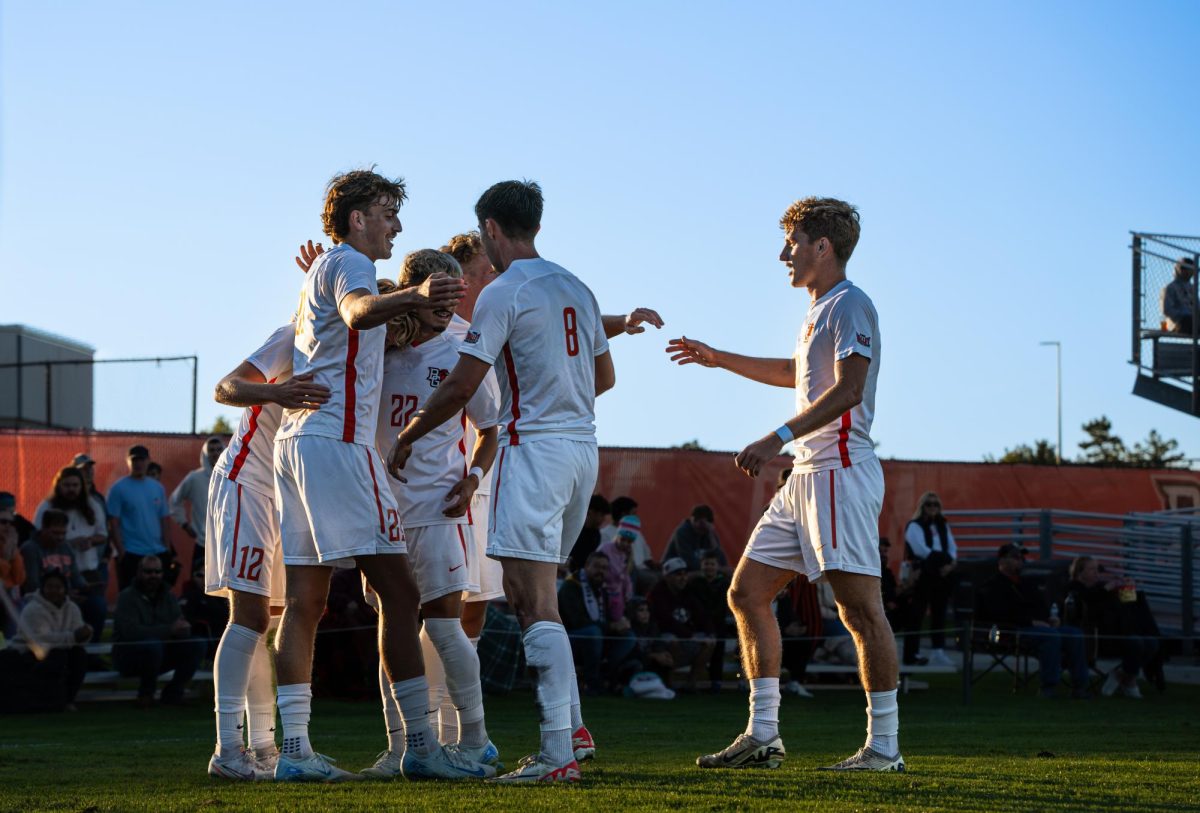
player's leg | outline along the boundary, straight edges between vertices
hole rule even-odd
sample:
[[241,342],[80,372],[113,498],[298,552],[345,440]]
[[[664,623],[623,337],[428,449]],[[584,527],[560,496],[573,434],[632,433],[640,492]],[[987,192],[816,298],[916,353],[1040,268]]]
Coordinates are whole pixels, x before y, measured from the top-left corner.
[[314,754],[308,735],[308,728],[311,715],[311,683],[313,652],[316,630],[327,600],[331,568],[323,565],[289,565],[285,566],[286,602],[276,640],[277,703],[283,730],[282,755],[289,760],[304,759]]
[[[272,771],[277,763],[279,752],[275,739],[277,710],[275,702],[274,675],[272,653],[265,634],[261,643],[256,649],[252,660],[246,694],[247,743],[252,756],[261,764]],[[268,636],[271,629],[278,630],[280,615],[272,615],[268,627]]]
[[[423,636],[430,641],[443,668],[447,691],[456,712],[459,735],[457,748],[474,761],[494,764],[498,762],[498,753],[489,740],[486,728],[478,655],[460,624],[462,590],[456,590],[422,604]],[[430,708],[437,708],[442,704],[434,705],[431,701]],[[426,664],[431,660],[426,654]]]

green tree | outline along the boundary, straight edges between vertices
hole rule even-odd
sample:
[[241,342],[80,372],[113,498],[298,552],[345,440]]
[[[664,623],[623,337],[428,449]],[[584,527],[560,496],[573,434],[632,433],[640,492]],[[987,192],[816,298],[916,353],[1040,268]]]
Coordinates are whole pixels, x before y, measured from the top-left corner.
[[673,447],[674,448],[685,450],[699,450],[703,452],[704,448],[697,439],[693,439]]
[[1083,424],[1083,430],[1089,438],[1078,445],[1084,453],[1081,460],[1085,464],[1116,466],[1129,465],[1129,457],[1127,449],[1121,438],[1113,434],[1111,420],[1104,415]]
[[202,433],[212,435],[230,435],[234,433],[235,429],[228,419],[223,415],[218,415],[211,427],[202,431]]
[[1166,439],[1160,436],[1153,428],[1144,442],[1136,444],[1129,456],[1131,465],[1150,468],[1165,468],[1180,467],[1185,464],[1185,456],[1183,452],[1177,451],[1179,444],[1176,439]]
[[1048,465],[1052,466],[1058,464],[1054,446],[1047,440],[1037,440],[1032,448],[1024,443],[1011,449],[1005,449],[1005,453],[995,462],[1004,463],[1018,463],[1038,465]]

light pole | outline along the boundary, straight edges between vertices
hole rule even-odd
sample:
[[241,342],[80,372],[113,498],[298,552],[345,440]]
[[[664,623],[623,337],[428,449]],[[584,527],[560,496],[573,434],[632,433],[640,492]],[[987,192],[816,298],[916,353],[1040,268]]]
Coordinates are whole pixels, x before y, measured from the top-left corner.
[[1061,341],[1041,341],[1039,346],[1054,346],[1056,351],[1057,384],[1056,388],[1057,398],[1057,432],[1056,463],[1061,465],[1062,461],[1062,380],[1061,347]]

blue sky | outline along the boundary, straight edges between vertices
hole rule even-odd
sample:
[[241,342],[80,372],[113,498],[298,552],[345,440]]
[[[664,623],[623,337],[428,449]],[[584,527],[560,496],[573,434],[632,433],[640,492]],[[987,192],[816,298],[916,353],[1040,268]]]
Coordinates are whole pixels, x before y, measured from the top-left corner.
[[[670,367],[662,347],[681,333],[742,353],[786,357],[807,305],[806,293],[787,288],[777,220],[790,201],[810,193],[842,197],[860,206],[864,232],[848,273],[877,303],[884,349],[874,434],[884,457],[967,460],[1055,434],[1054,357],[1039,340],[1063,341],[1065,446],[1073,455],[1081,422],[1104,413],[1128,442],[1157,429],[1200,457],[1196,420],[1130,395],[1128,230],[1200,234],[1200,111],[1193,88],[1200,7],[1189,3],[865,3],[803,6],[793,3],[289,3],[10,2],[0,10],[0,323],[25,323],[91,343],[103,356],[200,354],[201,423],[222,412],[207,396],[210,387],[291,314],[300,280],[291,259],[300,240],[317,236],[324,183],[337,171],[371,164],[409,181],[396,257],[378,267],[394,277],[401,255],[473,226],[472,203],[487,185],[510,176],[537,179],[547,194],[540,250],[587,281],[606,312],[655,306],[668,322],[661,334],[621,338],[613,346],[619,384],[598,406],[599,440],[612,445],[667,446],[696,438],[707,448],[736,450],[791,416],[792,395],[713,370]],[[105,426],[185,429],[190,412],[183,370],[135,377],[111,372],[97,421]]]

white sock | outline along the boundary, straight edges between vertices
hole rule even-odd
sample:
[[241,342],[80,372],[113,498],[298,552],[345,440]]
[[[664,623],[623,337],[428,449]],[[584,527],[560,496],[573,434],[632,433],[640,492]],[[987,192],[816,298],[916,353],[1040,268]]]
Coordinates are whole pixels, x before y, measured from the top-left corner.
[[571,710],[572,654],[566,630],[561,624],[542,621],[532,625],[522,634],[527,663],[536,671],[536,692],[541,715],[541,750],[546,759],[556,766],[566,764],[574,758],[571,740]]
[[453,700],[448,692],[443,698],[437,713],[438,731],[439,741],[443,744],[458,744],[461,739],[458,712]]
[[778,716],[781,699],[779,682],[777,678],[759,678],[750,680],[750,718],[746,733],[758,741],[770,741],[778,735]]
[[[456,729],[461,724],[461,732],[455,732],[464,746],[485,746],[488,740],[484,719],[483,697],[480,680],[478,655],[471,646],[458,618],[427,618],[424,623],[423,631],[432,639],[444,668],[448,694],[457,712]],[[446,733],[446,713],[443,706],[442,732]]]
[[429,693],[427,679],[423,676],[392,683],[390,687],[392,697],[396,700],[404,727],[406,748],[421,756],[431,753],[438,748],[439,744],[430,727],[429,720]]
[[229,756],[243,748],[243,717],[246,706],[245,698],[251,671],[251,666],[256,650],[262,646],[263,636],[244,626],[231,623],[226,626],[218,646],[214,662],[214,688],[218,746],[222,756]]
[[573,732],[584,726],[583,723],[578,679],[575,668],[573,657],[570,663],[571,672],[569,685],[570,691],[570,702],[571,728]]
[[405,749],[404,738],[405,730],[399,707],[391,692],[391,685],[381,660],[378,667],[378,680],[380,689],[388,743],[388,750],[396,754],[402,755]]
[[309,723],[311,716],[311,702],[312,698],[311,683],[280,685],[277,689],[277,704],[283,729],[283,742],[281,753],[286,757],[293,759],[302,759],[312,755],[313,751],[308,734]]
[[273,680],[272,659],[265,635],[255,651],[251,664],[250,678],[246,690],[247,728],[248,742],[251,748],[257,751],[270,751],[275,749],[276,712]]
[[425,676],[428,686],[428,703],[427,707],[430,717],[429,725],[435,729],[440,729],[438,718],[440,709],[448,693],[446,682],[446,674],[444,664],[433,639],[423,622],[420,632],[420,640],[425,671]]
[[868,739],[866,745],[884,756],[892,756],[899,754],[898,737],[899,720],[898,715],[897,689],[884,692],[867,692]]

